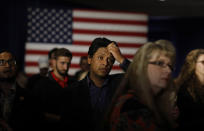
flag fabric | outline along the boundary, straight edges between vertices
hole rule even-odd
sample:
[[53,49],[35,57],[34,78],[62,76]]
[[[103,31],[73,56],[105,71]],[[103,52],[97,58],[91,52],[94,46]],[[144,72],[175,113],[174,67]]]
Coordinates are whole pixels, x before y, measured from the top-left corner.
[[[122,53],[125,57],[131,60],[133,56],[139,47],[147,41],[148,24],[147,26],[148,16],[143,13],[128,12],[95,10],[77,9],[70,9],[48,8],[34,8],[30,7],[26,10],[28,11],[27,20],[28,18],[27,27],[27,40],[25,46],[25,72],[29,75],[31,75],[39,72],[38,63],[39,57],[48,55],[48,53],[51,49],[56,47],[59,48],[63,47],[68,49],[72,52],[73,56],[70,68],[68,73],[73,76],[78,69],[79,71],[79,61],[81,56],[87,55],[89,46],[94,39],[98,37],[105,37],[113,41],[117,42]],[[122,71],[119,67],[119,63],[115,62],[115,63],[111,71],[112,74],[122,72]]]

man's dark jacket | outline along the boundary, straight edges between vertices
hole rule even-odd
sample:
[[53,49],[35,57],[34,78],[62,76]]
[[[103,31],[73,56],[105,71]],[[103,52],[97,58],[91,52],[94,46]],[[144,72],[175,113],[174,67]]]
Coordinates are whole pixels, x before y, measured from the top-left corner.
[[[62,118],[61,122],[62,126],[62,130],[77,131],[86,130],[90,131],[94,131],[95,129],[95,121],[93,118],[93,111],[91,101],[90,93],[88,85],[88,80],[87,76],[86,78],[80,81],[73,84],[70,92],[70,89],[66,89],[68,90],[64,92],[64,99],[63,99],[65,104],[63,104],[62,108],[62,112],[61,116]],[[109,105],[111,102],[112,96],[113,96],[124,75],[125,74],[116,74],[112,75],[109,75],[109,81],[108,85],[109,97],[108,95]],[[105,107],[108,108],[108,107],[109,106]]]
[[[61,95],[64,89],[60,86],[52,76],[50,72],[48,76],[49,77],[43,77],[36,83],[31,92],[30,95],[27,100],[27,104],[26,106],[28,107],[27,118],[27,125],[30,125],[29,130],[42,130],[46,129],[50,127],[52,128],[50,125],[54,126],[57,123],[57,127],[59,122],[58,122],[53,121],[46,118],[44,114],[48,114],[60,116],[60,103],[62,102]],[[68,76],[68,83],[67,81],[68,86],[64,88],[68,88],[69,88],[71,84],[75,81],[72,76]]]

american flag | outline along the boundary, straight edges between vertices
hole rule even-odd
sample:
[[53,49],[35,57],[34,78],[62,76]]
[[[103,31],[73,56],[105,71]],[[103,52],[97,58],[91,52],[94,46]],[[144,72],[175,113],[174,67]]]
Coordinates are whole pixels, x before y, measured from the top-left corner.
[[[95,38],[100,37],[105,37],[113,41],[117,42],[123,55],[127,58],[131,60],[133,56],[139,47],[147,41],[148,24],[147,26],[148,17],[147,14],[142,13],[128,12],[96,10],[78,9],[70,9],[48,8],[35,8],[29,7],[28,10],[27,35],[25,60],[25,72],[29,75],[31,75],[39,72],[38,64],[38,60],[40,56],[48,56],[48,51],[55,47],[59,48],[64,47],[68,49],[72,52],[73,56],[72,63],[68,73],[72,76],[80,68],[79,65],[80,56],[87,55],[88,49],[91,43]],[[118,73],[123,71],[119,67],[119,63],[115,62],[111,73]]]

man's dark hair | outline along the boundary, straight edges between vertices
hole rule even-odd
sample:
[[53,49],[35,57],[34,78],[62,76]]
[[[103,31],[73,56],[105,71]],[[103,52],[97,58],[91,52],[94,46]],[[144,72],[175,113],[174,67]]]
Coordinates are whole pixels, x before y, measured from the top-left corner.
[[51,59],[53,53],[58,50],[58,48],[55,48],[51,49],[48,53],[48,59]]
[[0,50],[0,54],[5,52],[9,53],[13,55],[13,54],[10,50],[2,49]]
[[12,59],[15,60],[16,60],[16,58],[14,54],[10,51],[5,49],[1,49],[0,52],[0,54],[6,52],[11,54],[12,55]]
[[4,52],[9,52],[9,53],[11,52],[5,49],[1,49],[0,52],[0,54]]
[[115,42],[110,40],[106,38],[97,38],[93,40],[91,46],[90,45],[88,53],[89,57],[93,57],[93,56],[98,49],[102,47],[106,47],[111,43],[113,42],[117,45]]
[[60,48],[56,50],[55,53],[55,59],[59,58],[57,57],[63,56],[72,58],[72,54],[68,49],[64,48]]

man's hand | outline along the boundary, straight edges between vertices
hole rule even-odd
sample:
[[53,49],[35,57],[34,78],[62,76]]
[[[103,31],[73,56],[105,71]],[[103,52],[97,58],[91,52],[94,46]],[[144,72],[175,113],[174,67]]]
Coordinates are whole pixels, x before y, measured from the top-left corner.
[[44,115],[45,119],[50,122],[55,122],[59,121],[61,117],[58,115],[50,113],[45,112]]
[[115,45],[116,44],[112,42],[112,43],[107,46],[108,51],[111,53],[116,60],[117,61],[121,64],[124,60],[125,58],[121,53],[119,47]]

